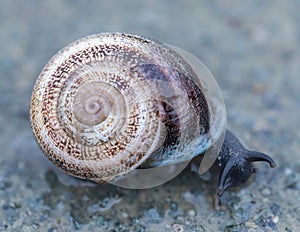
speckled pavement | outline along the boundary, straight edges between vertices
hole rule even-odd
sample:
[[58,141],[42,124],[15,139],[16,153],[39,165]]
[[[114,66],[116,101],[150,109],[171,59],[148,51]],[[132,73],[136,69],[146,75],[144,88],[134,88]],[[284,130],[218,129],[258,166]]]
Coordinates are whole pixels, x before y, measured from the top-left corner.
[[[300,132],[299,128],[300,110],[300,18],[298,1],[237,1],[229,0],[219,1],[199,0],[175,1],[129,1],[82,1],[60,0],[46,1],[15,1],[3,0],[0,9],[0,143],[1,147],[0,162],[0,231],[158,231],[264,231],[295,232],[300,231]],[[228,127],[235,131],[250,148],[260,150],[272,155],[278,163],[278,167],[272,171],[266,164],[258,164],[259,171],[248,185],[241,189],[226,192],[222,198],[223,208],[217,211],[212,208],[213,195],[217,181],[213,172],[199,178],[195,173],[186,171],[164,185],[146,190],[130,190],[108,185],[96,185],[67,176],[51,164],[43,155],[33,138],[29,120],[29,105],[32,88],[42,68],[57,51],[69,43],[85,35],[107,31],[115,31],[136,33],[180,47],[191,52],[204,62],[220,85],[227,107]]]

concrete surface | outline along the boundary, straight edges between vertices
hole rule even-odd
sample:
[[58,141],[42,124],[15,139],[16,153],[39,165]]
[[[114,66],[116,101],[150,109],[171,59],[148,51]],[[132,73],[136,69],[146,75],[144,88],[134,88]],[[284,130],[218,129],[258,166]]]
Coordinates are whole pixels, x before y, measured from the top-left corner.
[[[62,1],[9,0],[1,1],[0,14],[0,164],[0,231],[171,231],[300,231],[300,132],[299,128],[300,110],[300,1],[263,1],[257,0],[241,1],[227,0],[212,1],[208,0],[164,1],[147,0],[143,1],[88,1],[70,0]],[[66,176],[46,160],[34,140],[31,131],[28,112],[31,91],[38,74],[51,56],[68,43],[86,35],[107,31],[116,31],[138,33],[188,50],[201,59],[214,75],[222,90],[227,107],[228,126],[238,134],[250,148],[254,148],[272,155],[278,163],[278,169],[272,170],[263,164],[257,165],[261,170],[249,185],[239,190],[225,193],[222,199],[225,208],[216,212],[212,207],[212,197],[217,183],[215,178],[199,178],[193,173],[186,171],[168,183],[150,190],[128,190],[109,185],[95,185]]]

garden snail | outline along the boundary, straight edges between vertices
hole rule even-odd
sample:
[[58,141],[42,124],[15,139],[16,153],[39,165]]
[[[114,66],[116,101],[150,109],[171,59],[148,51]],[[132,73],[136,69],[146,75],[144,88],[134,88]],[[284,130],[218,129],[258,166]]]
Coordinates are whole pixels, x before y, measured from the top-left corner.
[[173,164],[188,161],[221,143],[220,151],[215,152],[216,163],[221,169],[218,190],[219,196],[229,187],[237,186],[246,181],[254,169],[251,163],[257,161],[267,161],[272,168],[276,166],[275,161],[266,154],[245,149],[234,135],[226,129],[225,107],[219,102],[214,89],[199,69],[197,61],[185,51],[136,35],[117,33],[104,33],[85,37],[69,45],[57,53],[44,68],[35,85],[32,96],[30,113],[31,123],[36,140],[50,161],[71,175],[101,183],[113,180],[117,177],[125,175],[138,168],[148,168]]

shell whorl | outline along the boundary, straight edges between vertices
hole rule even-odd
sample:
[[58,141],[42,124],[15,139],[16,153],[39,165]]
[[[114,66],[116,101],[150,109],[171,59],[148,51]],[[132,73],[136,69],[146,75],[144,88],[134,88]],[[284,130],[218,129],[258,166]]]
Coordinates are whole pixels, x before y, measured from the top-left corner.
[[33,131],[40,146],[50,160],[69,174],[98,182],[109,181],[134,169],[141,166],[148,167],[184,161],[206,150],[209,145],[210,111],[205,94],[205,89],[197,76],[183,58],[169,47],[155,41],[138,36],[118,33],[105,33],[86,37],[75,42],[64,48],[53,57],[43,70],[38,79],[32,95],[31,108],[31,120]]

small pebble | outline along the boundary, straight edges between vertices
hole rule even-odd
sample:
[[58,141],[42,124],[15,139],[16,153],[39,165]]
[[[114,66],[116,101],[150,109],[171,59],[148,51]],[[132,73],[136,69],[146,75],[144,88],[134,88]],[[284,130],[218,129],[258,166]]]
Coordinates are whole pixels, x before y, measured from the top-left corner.
[[170,204],[171,202],[170,207],[170,209],[173,211],[177,211],[178,207],[178,204],[175,202],[171,201]]
[[133,221],[133,223],[138,224],[140,223],[140,220],[138,218],[134,218]]
[[288,176],[292,174],[293,172],[293,170],[289,168],[287,168],[284,170],[286,175]]
[[194,222],[193,221],[189,216],[187,219],[186,217],[184,224],[186,225],[190,225]]
[[152,208],[144,212],[144,216],[145,218],[148,222],[156,224],[156,223],[160,223],[162,220],[162,218],[159,213],[157,209],[158,208],[153,207],[155,208]]
[[179,215],[180,216],[178,216],[175,218],[177,222],[178,221],[183,223],[184,221],[184,217]]
[[270,208],[272,212],[274,215],[278,214],[281,208],[280,205],[279,205],[275,203],[274,202]]
[[277,228],[276,227],[277,222],[278,224],[279,218],[276,214],[276,216],[272,214],[268,217],[268,220],[267,225],[273,229]]
[[277,224],[279,220],[279,216],[275,215],[277,216],[272,217],[272,221],[276,224]]
[[181,224],[177,224],[177,223],[173,225],[173,230],[176,232],[183,232],[184,230],[183,226]]
[[86,202],[90,199],[89,198],[87,195],[83,195],[82,198],[83,201]]
[[257,226],[254,222],[250,221],[248,221],[245,223],[246,227],[256,229],[257,227]]
[[271,194],[271,190],[269,188],[265,188],[262,190],[262,194],[265,196],[269,196]]
[[197,214],[196,213],[194,210],[189,210],[188,212],[188,216],[193,217]]

